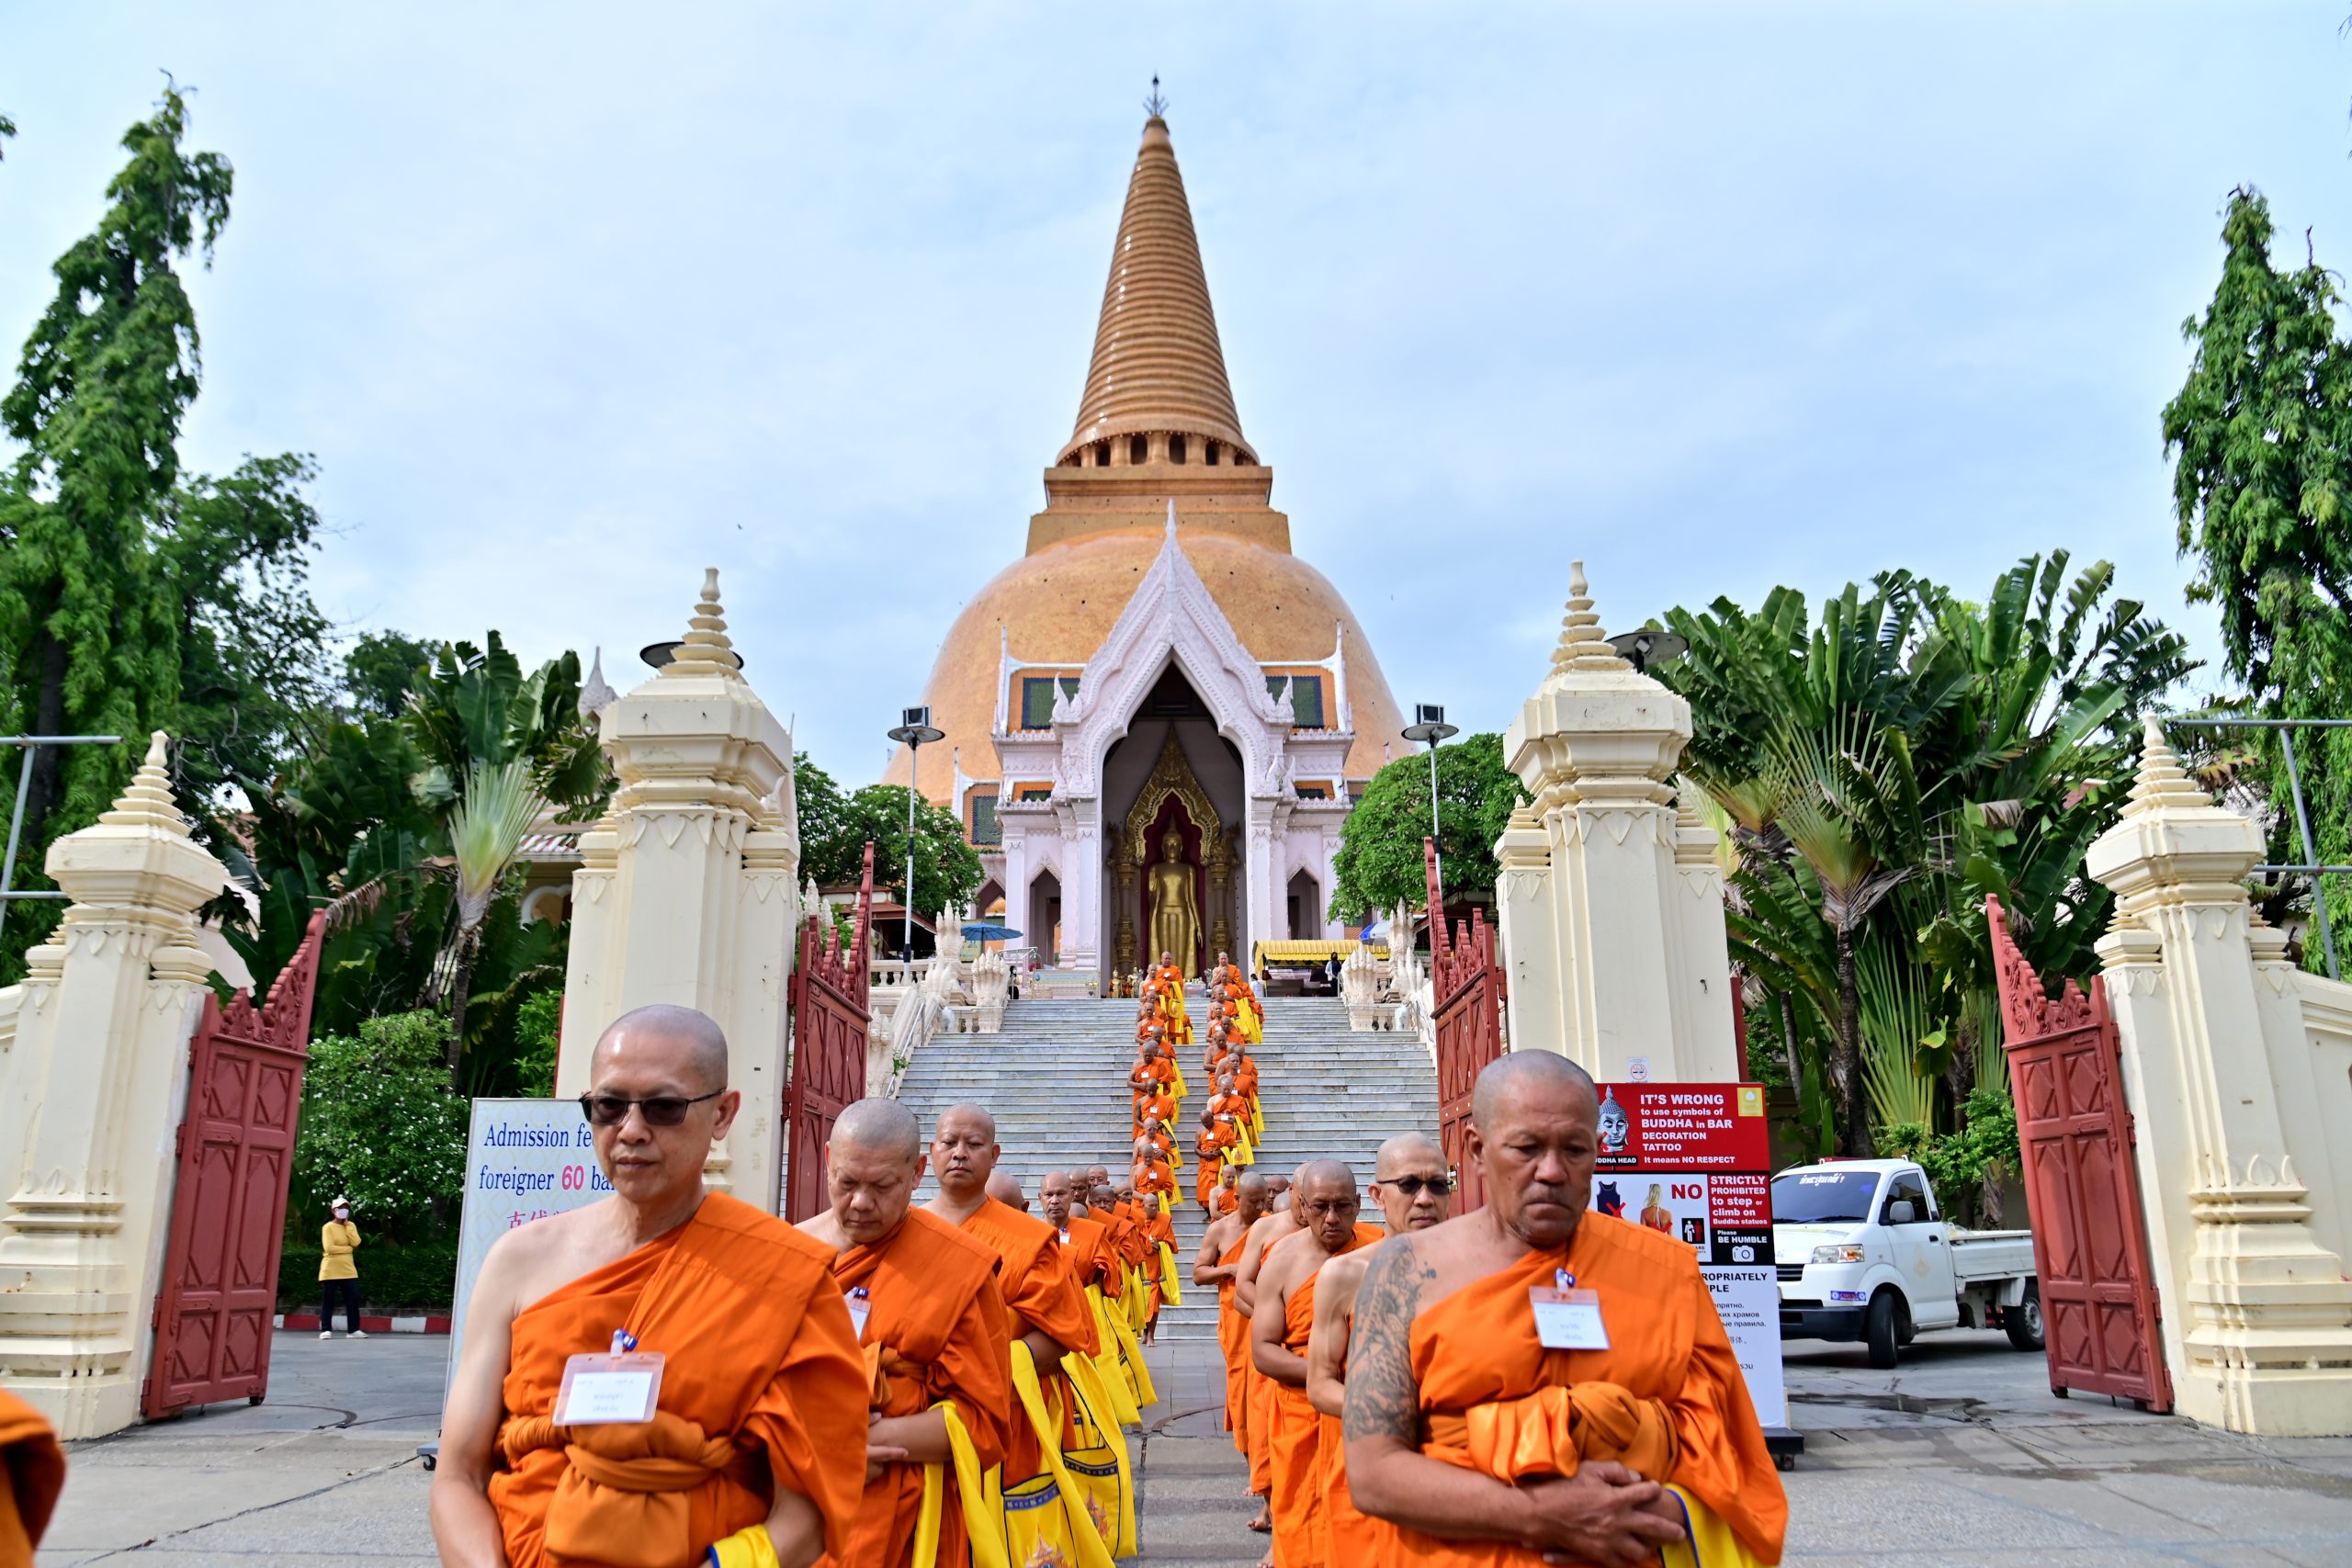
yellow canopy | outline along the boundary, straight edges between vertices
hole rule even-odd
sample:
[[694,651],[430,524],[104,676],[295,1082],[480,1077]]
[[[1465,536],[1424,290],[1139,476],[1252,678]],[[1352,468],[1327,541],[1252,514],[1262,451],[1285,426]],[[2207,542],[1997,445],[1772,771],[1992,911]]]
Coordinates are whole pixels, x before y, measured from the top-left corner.
[[[1255,973],[1269,965],[1297,966],[1322,963],[1335,955],[1345,962],[1363,943],[1352,939],[1335,941],[1322,940],[1263,941],[1253,944],[1251,971]],[[1390,953],[1385,942],[1374,942],[1372,948],[1374,957],[1385,959]]]

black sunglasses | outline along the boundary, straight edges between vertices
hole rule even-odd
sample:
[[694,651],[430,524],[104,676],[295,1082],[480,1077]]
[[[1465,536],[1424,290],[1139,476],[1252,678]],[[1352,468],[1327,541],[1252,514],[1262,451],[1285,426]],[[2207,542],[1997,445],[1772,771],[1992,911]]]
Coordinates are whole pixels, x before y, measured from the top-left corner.
[[1453,1190],[1454,1184],[1452,1179],[1444,1176],[1428,1177],[1408,1175],[1394,1178],[1375,1179],[1383,1188],[1394,1188],[1410,1199],[1419,1196],[1425,1189],[1437,1196],[1448,1196]]
[[578,1098],[584,1115],[591,1123],[604,1127],[617,1126],[626,1121],[632,1106],[641,1113],[648,1125],[657,1127],[675,1127],[684,1122],[689,1106],[724,1095],[725,1089],[696,1097],[661,1096],[635,1099],[615,1095],[583,1094]]

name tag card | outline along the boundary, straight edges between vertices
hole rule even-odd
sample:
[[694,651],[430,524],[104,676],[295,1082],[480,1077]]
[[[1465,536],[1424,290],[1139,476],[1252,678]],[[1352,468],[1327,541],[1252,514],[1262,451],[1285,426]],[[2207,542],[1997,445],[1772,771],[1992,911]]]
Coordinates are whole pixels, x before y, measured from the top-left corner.
[[844,1299],[854,1325],[854,1329],[862,1342],[865,1329],[870,1311],[869,1292],[864,1287],[858,1287],[846,1293]]
[[657,1352],[573,1355],[568,1359],[554,1413],[555,1424],[564,1426],[647,1422],[655,1412],[663,1374],[664,1356]]
[[1604,1350],[1611,1348],[1596,1292],[1581,1289],[1530,1287],[1530,1296],[1540,1344],[1548,1349]]

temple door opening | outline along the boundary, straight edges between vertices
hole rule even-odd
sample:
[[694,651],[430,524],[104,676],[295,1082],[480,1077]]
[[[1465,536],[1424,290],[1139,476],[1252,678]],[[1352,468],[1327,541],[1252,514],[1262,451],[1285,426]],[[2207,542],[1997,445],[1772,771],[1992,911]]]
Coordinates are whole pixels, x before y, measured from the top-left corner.
[[1061,946],[1062,897],[1059,878],[1051,870],[1040,874],[1031,883],[1028,902],[1030,928],[1024,937],[1038,953],[1040,964],[1050,967],[1058,964]]
[[1293,940],[1314,940],[1323,935],[1322,901],[1318,885],[1311,874],[1302,871],[1294,874],[1288,885],[1287,900],[1288,936]]

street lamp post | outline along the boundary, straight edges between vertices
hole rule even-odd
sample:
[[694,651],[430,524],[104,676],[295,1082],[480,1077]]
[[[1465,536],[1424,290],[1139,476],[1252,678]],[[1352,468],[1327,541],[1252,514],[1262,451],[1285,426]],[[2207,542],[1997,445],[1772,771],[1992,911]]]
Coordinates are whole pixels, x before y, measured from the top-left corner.
[[902,931],[902,953],[909,963],[912,963],[911,936],[915,853],[915,829],[917,789],[915,767],[921,745],[944,739],[944,731],[932,725],[932,709],[926,705],[902,709],[902,723],[888,731],[888,738],[910,748],[908,839]]
[[[1435,849],[1441,840],[1437,772],[1435,752],[1440,743],[1459,732],[1459,728],[1446,722],[1443,706],[1423,704],[1416,704],[1416,721],[1402,731],[1403,738],[1416,743],[1426,743],[1429,749],[1432,819],[1432,844],[1442,889],[1442,850]],[[1433,909],[1430,912],[1432,922],[1442,918],[1441,911]]]

